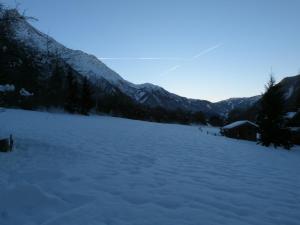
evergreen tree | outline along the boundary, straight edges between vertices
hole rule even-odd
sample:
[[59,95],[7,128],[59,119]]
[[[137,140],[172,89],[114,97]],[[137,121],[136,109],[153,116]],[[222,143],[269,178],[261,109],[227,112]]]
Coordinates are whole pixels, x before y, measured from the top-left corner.
[[265,146],[269,146],[273,143],[275,147],[279,146],[283,146],[288,149],[291,147],[290,134],[289,130],[284,127],[284,94],[281,89],[281,85],[275,85],[275,80],[272,75],[269,81],[265,88],[265,92],[262,97],[261,102],[261,107],[260,111],[258,115],[257,124],[259,125],[260,135],[260,140],[261,144]]
[[300,88],[298,88],[298,93],[296,99],[296,110],[300,110]]
[[81,94],[80,105],[80,113],[84,115],[88,115],[93,106],[92,92],[91,87],[87,78],[85,77],[83,78]]
[[78,83],[76,78],[73,74],[72,70],[70,68],[67,75],[67,85],[66,89],[67,94],[66,95],[65,110],[70,113],[75,113],[79,111],[79,107],[78,90]]
[[[0,107],[2,107],[4,103],[3,101],[5,101],[3,99],[4,95],[4,94],[5,93],[0,91]],[[0,71],[0,85],[3,85],[4,84],[3,79],[4,76],[3,75],[1,69]]]
[[224,121],[222,117],[215,115],[213,117],[212,115],[209,119],[209,122],[208,123],[213,126],[220,127],[224,125]]
[[25,97],[21,95],[19,101],[21,108],[28,109],[33,109],[39,106],[42,102],[40,93],[41,93],[42,88],[41,81],[41,75],[39,71],[38,65],[36,64],[33,56],[29,54],[28,53],[27,58],[23,59],[22,63],[19,67],[20,74],[23,76],[19,76],[18,79],[13,82],[16,86],[16,87],[21,89],[23,88],[29,92],[33,94],[31,97],[28,96]]
[[58,107],[63,105],[64,94],[63,89],[63,84],[64,70],[59,66],[57,62],[56,62],[50,78],[49,79],[47,91],[48,100],[47,104],[50,106]]
[[[3,53],[4,52],[3,49],[0,53],[0,80],[0,85],[4,83],[4,76],[3,71],[4,65],[2,65],[2,61],[1,59],[4,58]],[[3,19],[1,16],[0,21],[0,33],[3,35],[0,35],[0,47],[2,47],[4,30],[3,25],[4,27],[3,23]],[[4,93],[0,92],[0,108],[3,104],[3,94]],[[4,7],[2,3],[0,3],[0,12],[1,14],[4,9]]]
[[206,124],[206,118],[203,112],[201,111],[194,113],[192,120],[192,122],[200,123],[202,124]]

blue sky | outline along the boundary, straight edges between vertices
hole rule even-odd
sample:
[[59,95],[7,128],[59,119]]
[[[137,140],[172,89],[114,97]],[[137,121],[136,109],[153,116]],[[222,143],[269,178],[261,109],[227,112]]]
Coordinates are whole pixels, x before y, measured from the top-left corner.
[[[205,1],[197,0],[87,0],[25,0],[20,2],[20,9],[26,9],[28,15],[37,17],[40,21],[31,23],[36,27],[70,48],[83,50],[96,56],[126,79],[135,83],[150,82],[161,86],[170,91],[183,96],[216,101],[232,97],[246,97],[262,93],[270,72],[271,66],[277,80],[300,73],[300,31],[299,27],[300,15],[300,0],[209,0]],[[3,2],[13,6],[15,1],[7,0]]]

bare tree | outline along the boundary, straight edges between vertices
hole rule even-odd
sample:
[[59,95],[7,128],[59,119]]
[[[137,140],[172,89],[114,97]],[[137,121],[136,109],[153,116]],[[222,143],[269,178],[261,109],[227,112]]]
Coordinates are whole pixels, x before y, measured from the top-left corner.
[[0,11],[2,15],[1,14],[0,21],[0,32],[6,36],[14,35],[13,34],[13,30],[11,28],[13,23],[17,22],[21,20],[30,20],[37,21],[37,19],[33,17],[29,16],[26,15],[26,10],[24,10],[21,14],[19,8],[20,4],[18,3],[17,2],[15,8],[11,9],[6,7],[2,4],[0,4]]

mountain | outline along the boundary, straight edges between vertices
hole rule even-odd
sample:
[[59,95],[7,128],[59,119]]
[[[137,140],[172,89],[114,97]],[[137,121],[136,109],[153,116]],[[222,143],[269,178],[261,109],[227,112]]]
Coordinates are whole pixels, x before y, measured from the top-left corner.
[[[286,77],[276,84],[276,86],[280,86],[281,89],[284,95],[285,100],[284,105],[285,103],[285,111],[288,112],[294,111],[294,112],[300,109],[300,75],[295,75],[297,76]],[[258,111],[259,113],[260,104],[259,97],[257,100],[253,102],[253,104],[249,106],[251,107],[241,108],[236,108],[229,113],[228,118],[229,122],[235,121],[238,120],[243,120],[247,119],[248,120],[255,121],[257,117]]]
[[260,97],[256,96],[248,98],[234,98],[214,103],[204,100],[200,100],[185,98],[169,92],[162,87],[148,83],[142,84],[134,84],[124,79],[117,73],[107,66],[96,57],[79,50],[73,50],[68,48],[61,44],[51,37],[41,32],[35,28],[15,10],[9,10],[9,13],[16,18],[13,22],[11,26],[13,30],[13,39],[27,48],[35,52],[37,58],[42,62],[47,63],[49,54],[54,55],[59,58],[67,64],[80,75],[88,77],[90,81],[91,81],[107,93],[113,93],[119,91],[128,96],[135,102],[152,108],[161,107],[167,110],[175,110],[179,109],[183,111],[189,111],[194,112],[201,111],[208,115],[218,114],[225,117],[232,109],[240,108],[244,109],[253,105]]
[[295,75],[297,76],[287,77],[285,78],[278,84],[281,85],[282,89],[285,94],[285,99],[286,107],[288,111],[293,110],[297,110],[300,106],[300,75]]
[[243,109],[241,110],[247,109],[254,105],[260,98],[262,96],[258,95],[256,96],[245,98],[232,98],[214,103],[213,104],[214,109],[217,113],[226,117],[232,110],[237,109]]

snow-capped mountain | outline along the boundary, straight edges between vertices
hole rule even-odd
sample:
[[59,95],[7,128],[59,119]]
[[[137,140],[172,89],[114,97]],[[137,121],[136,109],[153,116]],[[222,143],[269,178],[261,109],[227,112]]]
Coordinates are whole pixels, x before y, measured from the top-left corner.
[[245,98],[232,98],[218,102],[213,104],[215,112],[216,111],[223,116],[227,116],[230,111],[237,108],[241,109],[245,109],[249,108],[255,104],[260,98],[262,96],[258,95],[256,96]]
[[284,98],[286,107],[286,111],[295,111],[300,109],[300,73],[299,75],[287,77],[285,78],[280,82],[277,84],[281,86],[281,90],[282,90],[284,94]]
[[[55,55],[63,60],[81,75],[89,77],[90,80],[100,86],[105,86],[105,90],[108,92],[114,92],[116,88],[130,97],[136,102],[147,106],[154,107],[160,106],[161,107],[172,110],[179,109],[187,111],[201,111],[208,114],[216,114],[225,115],[231,110],[239,106],[243,107],[251,105],[258,97],[248,98],[231,99],[215,103],[212,103],[208,101],[185,98],[169,92],[161,87],[149,83],[141,84],[134,84],[124,79],[117,73],[107,66],[96,57],[79,50],[73,50],[66,47],[47,35],[39,31],[24,19],[20,18],[15,21],[13,25],[14,33],[14,39],[25,46],[36,51],[40,57],[46,59],[47,54]],[[17,14],[19,13],[15,10],[10,10],[10,13]]]
[[282,87],[282,91],[284,92],[286,104],[287,104],[288,108],[294,108],[295,105],[299,105],[300,103],[299,103],[295,101],[299,101],[300,85],[300,75],[296,75],[298,76],[287,77],[285,78],[279,83]]

